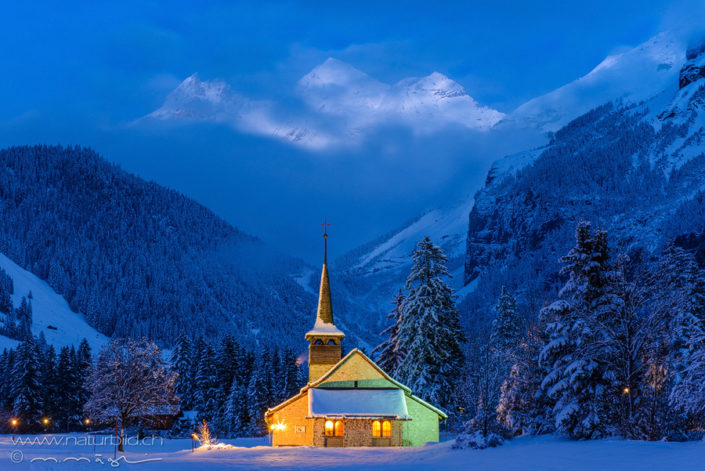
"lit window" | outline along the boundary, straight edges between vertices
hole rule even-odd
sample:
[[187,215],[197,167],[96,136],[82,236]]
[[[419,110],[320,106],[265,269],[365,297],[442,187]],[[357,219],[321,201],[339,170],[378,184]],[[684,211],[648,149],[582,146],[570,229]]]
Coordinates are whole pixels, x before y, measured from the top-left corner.
[[372,422],[372,436],[375,437],[381,437],[381,425],[380,421],[376,420]]
[[344,425],[342,421],[336,421],[335,424],[335,436],[343,436],[344,434]]
[[333,421],[329,420],[328,419],[325,423],[325,435],[328,436],[334,436],[334,425]]
[[385,437],[391,437],[391,422],[387,420],[384,420],[382,424],[382,436]]

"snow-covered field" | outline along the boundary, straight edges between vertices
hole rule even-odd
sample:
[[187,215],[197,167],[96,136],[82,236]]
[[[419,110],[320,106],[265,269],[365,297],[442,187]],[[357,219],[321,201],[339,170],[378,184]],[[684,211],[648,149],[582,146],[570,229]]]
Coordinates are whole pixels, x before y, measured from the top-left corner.
[[[674,443],[609,440],[576,442],[550,436],[518,438],[496,449],[476,450],[452,450],[452,441],[419,448],[358,448],[336,449],[296,448],[273,448],[266,446],[266,439],[224,440],[231,448],[191,451],[191,440],[172,440],[128,446],[124,457],[113,463],[113,447],[108,445],[97,446],[94,454],[92,445],[81,445],[79,441],[66,445],[27,445],[13,444],[10,436],[3,434],[0,438],[0,470],[65,470],[122,468],[158,471],[264,469],[292,470],[303,469],[394,470],[481,470],[485,471],[542,470],[599,471],[614,470],[624,471],[673,470],[705,470],[705,442]],[[70,437],[77,439],[85,435],[50,435],[61,440]]]

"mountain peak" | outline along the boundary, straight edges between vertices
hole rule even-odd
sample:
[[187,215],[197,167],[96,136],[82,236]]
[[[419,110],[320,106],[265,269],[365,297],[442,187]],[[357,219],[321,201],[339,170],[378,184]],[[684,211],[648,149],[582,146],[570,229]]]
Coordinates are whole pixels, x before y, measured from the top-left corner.
[[314,68],[298,82],[305,87],[343,86],[362,80],[374,80],[366,74],[353,66],[345,62],[332,57],[330,57],[322,63]]
[[439,98],[450,98],[467,96],[465,89],[458,83],[440,72],[435,71],[427,76],[407,82],[407,86]]
[[509,114],[503,122],[517,124],[522,127],[533,128],[543,131],[556,131],[573,119],[600,105],[619,99],[634,103],[649,99],[671,86],[675,89],[677,84],[679,71],[685,59],[685,45],[671,32],[663,32],[637,46],[620,53],[609,55],[587,74],[551,92],[528,101]]

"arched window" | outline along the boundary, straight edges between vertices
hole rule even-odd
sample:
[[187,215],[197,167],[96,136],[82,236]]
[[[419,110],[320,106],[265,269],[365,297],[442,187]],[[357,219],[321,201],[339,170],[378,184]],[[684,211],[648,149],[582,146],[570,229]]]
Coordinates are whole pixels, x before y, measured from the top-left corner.
[[339,420],[335,422],[335,436],[343,436],[344,434],[344,425],[342,421]]
[[329,420],[328,419],[325,423],[325,436],[334,436],[334,425],[333,421]]
[[382,436],[385,437],[391,437],[391,422],[387,420],[384,420],[382,424]]
[[317,339],[314,343],[314,345],[323,345],[323,341],[321,339]]
[[328,341],[328,345],[336,345],[335,340],[331,339]]
[[375,420],[372,424],[372,436],[375,437],[381,437],[381,423],[379,420]]

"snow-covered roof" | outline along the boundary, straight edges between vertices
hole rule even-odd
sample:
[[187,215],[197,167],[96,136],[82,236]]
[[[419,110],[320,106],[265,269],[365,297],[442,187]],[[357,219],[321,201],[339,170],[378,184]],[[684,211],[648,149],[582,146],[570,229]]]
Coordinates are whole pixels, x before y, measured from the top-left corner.
[[319,318],[318,318],[312,330],[308,331],[305,336],[308,339],[309,336],[323,335],[328,336],[343,337],[346,335],[333,324],[331,323],[325,323]]
[[[344,366],[348,361],[354,357],[359,357],[366,361],[375,369],[379,372],[380,376],[387,380],[407,397],[413,400],[435,412],[443,419],[448,418],[447,414],[443,411],[412,394],[410,388],[397,381],[392,378],[362,352],[356,348],[351,351],[336,364],[329,369],[326,373],[316,380],[303,387],[299,393],[274,407],[267,410],[265,416],[269,417],[277,411],[315,390],[325,390],[329,391],[333,390],[319,387],[326,383],[329,379],[336,371]],[[309,406],[309,414],[311,411],[310,402],[312,399],[308,396]],[[351,389],[337,389],[337,391],[348,391]],[[355,389],[359,391],[368,389]],[[378,391],[388,389],[375,389]]]
[[311,388],[308,395],[309,409],[309,417],[384,417],[402,419],[409,419],[404,391],[399,389],[333,389]]

